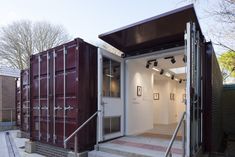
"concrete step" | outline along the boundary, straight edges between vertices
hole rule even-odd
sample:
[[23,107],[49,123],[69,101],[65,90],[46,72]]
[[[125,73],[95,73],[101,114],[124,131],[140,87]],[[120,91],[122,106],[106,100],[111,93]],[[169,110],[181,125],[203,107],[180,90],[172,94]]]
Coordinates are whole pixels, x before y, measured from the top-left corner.
[[[89,153],[88,157],[96,157],[94,156],[101,157],[107,157],[112,155],[119,157],[161,157],[165,155],[165,152],[169,143],[169,141],[168,140],[158,139],[154,139],[138,137],[123,137],[118,139],[104,143],[100,144],[99,145],[99,151],[93,151]],[[181,143],[176,141],[176,145],[172,147],[172,156],[177,157],[181,157],[182,155]]]
[[35,152],[42,155],[49,157],[67,157],[68,155],[69,150],[63,148],[57,147],[50,145],[38,142],[36,142],[35,145],[36,149],[35,147]]
[[114,154],[104,152],[100,151],[97,151],[96,150],[88,152],[88,157],[125,157],[123,156],[122,156]]

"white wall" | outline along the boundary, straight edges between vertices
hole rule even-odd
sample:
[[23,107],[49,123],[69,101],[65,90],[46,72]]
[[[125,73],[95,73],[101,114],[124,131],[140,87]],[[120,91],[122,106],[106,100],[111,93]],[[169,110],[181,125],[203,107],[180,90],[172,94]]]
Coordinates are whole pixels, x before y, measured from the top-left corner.
[[182,84],[177,84],[176,88],[177,92],[176,98],[176,102],[177,118],[177,122],[179,122],[181,117],[183,113],[186,109],[186,105],[184,103],[183,98],[183,94],[184,94],[187,92],[185,91],[186,85],[184,81]]
[[[182,114],[185,106],[182,101],[182,96],[185,91],[184,90],[185,86],[183,83],[181,84],[173,80],[167,78],[163,80],[159,80],[156,78],[160,76],[159,75],[155,75],[153,92],[155,93],[159,93],[159,100],[155,100],[153,104],[154,106],[154,124],[170,124],[175,123],[179,121]],[[174,93],[175,97],[175,100],[170,100],[170,93]]]
[[[168,79],[159,80],[159,75],[153,72],[153,70],[147,69],[142,64],[138,64],[138,62],[132,61],[127,61],[126,66],[127,73],[126,86],[126,124],[126,128],[125,132],[127,135],[140,133],[153,128],[154,124],[167,124],[176,123],[180,118],[185,106],[182,102],[182,96],[184,92],[185,85],[184,83],[180,84],[174,80]],[[142,86],[142,96],[137,96],[137,86]],[[160,100],[153,100],[153,93],[159,93]],[[170,100],[170,93],[175,93],[175,101]]]
[[[151,72],[151,70],[145,70],[147,69],[143,66],[133,61],[127,61],[126,67],[127,69],[127,78],[129,78],[126,82],[126,119],[127,117],[126,126],[126,134],[134,134],[142,132],[152,128],[153,126],[153,99],[152,95],[153,91],[153,78]],[[142,86],[142,96],[137,96],[137,86]]]

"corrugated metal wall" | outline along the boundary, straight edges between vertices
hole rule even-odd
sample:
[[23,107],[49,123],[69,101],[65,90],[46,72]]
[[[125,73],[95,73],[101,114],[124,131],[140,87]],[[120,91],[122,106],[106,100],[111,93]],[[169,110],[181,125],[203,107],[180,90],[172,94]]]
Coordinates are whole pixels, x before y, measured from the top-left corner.
[[21,131],[27,133],[29,133],[30,115],[30,92],[29,75],[29,69],[26,69],[21,71],[21,80],[20,78],[21,84],[21,89],[20,87],[21,96],[20,100],[21,100],[21,117]]
[[219,148],[222,141],[223,136],[222,117],[222,106],[221,102],[223,85],[223,81],[221,71],[215,54],[213,50],[212,53],[212,62],[211,60],[212,72],[211,70],[212,78],[211,82],[212,84],[212,93],[211,120],[211,143],[211,150],[213,151],[217,151]]
[[228,135],[235,134],[235,85],[225,85],[223,89],[222,101],[223,117],[223,126],[224,132]]
[[203,74],[204,80],[204,86],[203,113],[203,145],[204,149],[203,150],[207,152],[214,152],[218,151],[221,145],[223,137],[222,113],[222,106],[221,101],[222,95],[223,83],[222,74],[211,42],[207,42],[209,43],[206,43],[206,53],[204,57],[204,70]]
[[[97,111],[97,47],[93,46],[78,38],[72,41],[37,54],[31,56],[30,61],[30,106],[31,110],[30,119],[30,132],[31,140],[38,141],[60,147],[64,147],[64,140],[69,136],[91,116]],[[93,119],[83,127],[78,133],[78,151],[82,152],[89,149],[92,149],[96,142],[96,119]],[[68,149],[73,149],[74,145],[74,138],[73,138],[67,142],[66,147]]]

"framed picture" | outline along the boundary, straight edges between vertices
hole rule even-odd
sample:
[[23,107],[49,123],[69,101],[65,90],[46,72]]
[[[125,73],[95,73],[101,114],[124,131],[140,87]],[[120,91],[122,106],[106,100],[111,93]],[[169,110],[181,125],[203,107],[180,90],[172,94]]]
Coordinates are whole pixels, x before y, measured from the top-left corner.
[[153,93],[153,99],[155,100],[159,100],[159,93]]
[[142,96],[142,87],[141,86],[137,86],[137,96]]
[[174,97],[174,93],[170,93],[170,100],[174,100],[175,98]]

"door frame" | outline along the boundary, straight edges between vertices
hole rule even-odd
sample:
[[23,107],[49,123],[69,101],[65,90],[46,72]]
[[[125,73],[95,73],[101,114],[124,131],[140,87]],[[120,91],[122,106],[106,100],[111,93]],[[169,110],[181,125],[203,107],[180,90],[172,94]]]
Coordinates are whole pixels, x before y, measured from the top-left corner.
[[194,22],[188,22],[186,25],[186,32],[185,36],[186,44],[185,52],[187,57],[187,71],[186,94],[186,149],[186,156],[188,157],[194,155],[195,155],[201,150],[202,146],[202,123],[203,125],[202,114],[201,109],[203,105],[202,96],[203,83],[201,79],[202,77],[202,69],[201,63],[202,65],[201,54],[202,52],[200,48],[200,42],[201,44],[199,33]]
[[[98,112],[97,131],[98,131],[97,136],[97,141],[100,142],[107,140],[108,140],[122,136],[124,136],[124,132],[125,124],[124,126],[125,120],[125,114],[124,110],[125,106],[124,95],[124,78],[125,80],[124,73],[124,62],[123,58],[104,49],[100,48],[98,48],[98,58],[97,56],[98,62],[98,100],[97,107],[99,112]],[[111,133],[110,135],[106,135],[106,137],[105,137],[103,129],[104,108],[103,101],[102,87],[103,85],[103,64],[102,60],[104,56],[105,57],[111,59],[120,63],[120,68],[121,66],[120,73],[120,98],[123,105],[121,111],[122,109],[121,118],[120,130],[122,131],[115,133]],[[112,98],[115,99],[117,98]]]

